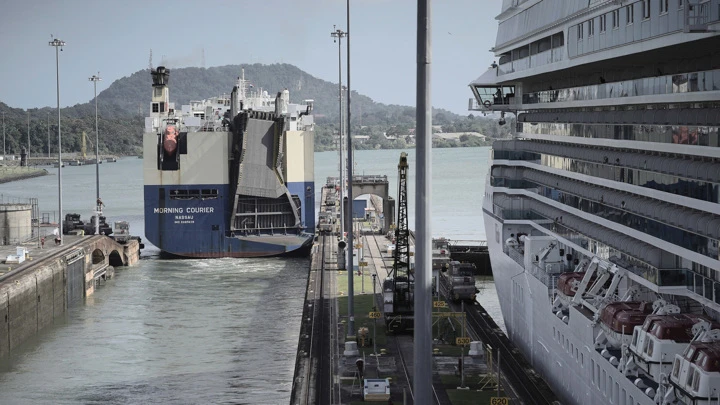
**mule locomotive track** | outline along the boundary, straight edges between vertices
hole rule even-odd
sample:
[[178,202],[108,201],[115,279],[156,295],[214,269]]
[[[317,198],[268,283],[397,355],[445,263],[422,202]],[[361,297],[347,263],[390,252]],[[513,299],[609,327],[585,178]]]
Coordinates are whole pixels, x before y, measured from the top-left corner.
[[[541,404],[550,404],[557,403],[557,398],[544,380],[534,372],[532,368],[524,357],[479,304],[464,306],[466,316],[468,333],[479,339],[486,345],[490,345],[494,349],[492,354],[494,363],[498,360],[498,352],[500,353],[501,361],[500,366],[502,374],[524,403]],[[461,311],[461,305],[450,302],[450,307],[455,311]],[[447,295],[446,286],[442,283],[443,294]]]
[[[408,335],[392,335],[396,351],[402,371],[402,374],[407,384],[411,402],[409,403],[414,403],[413,385],[411,369],[413,365],[408,359],[413,359],[412,344],[412,336]],[[434,403],[439,404],[443,404],[440,399],[434,384],[433,383],[432,390]],[[378,308],[382,308],[383,304],[382,299],[375,295],[374,299]],[[379,252],[382,251],[377,238],[371,237],[364,240],[372,239]],[[374,258],[372,249],[368,249],[366,253],[371,260]],[[410,241],[414,241],[414,235],[411,231]],[[386,260],[381,255],[380,259],[384,261]]]

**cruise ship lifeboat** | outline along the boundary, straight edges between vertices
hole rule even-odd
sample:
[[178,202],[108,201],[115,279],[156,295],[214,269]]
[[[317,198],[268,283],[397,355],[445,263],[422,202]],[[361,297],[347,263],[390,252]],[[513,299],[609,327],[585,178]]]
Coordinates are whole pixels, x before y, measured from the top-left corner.
[[[710,342],[695,341],[690,343],[682,355],[676,354],[670,378],[671,383],[674,389],[665,395],[666,403],[671,403],[670,398],[672,394],[684,404],[703,405],[717,404],[720,396],[720,342],[716,341]],[[717,334],[720,335],[720,331],[714,330]]]
[[635,327],[641,325],[645,322],[646,317],[652,313],[652,307],[651,303],[640,301],[631,301],[629,302],[616,302],[606,305],[602,310],[600,315],[601,327],[607,340],[607,345],[614,348],[620,348],[621,345],[629,343],[632,334]]
[[[635,364],[659,383],[661,374],[669,375],[672,365],[672,360],[686,350],[694,335],[692,327],[702,321],[710,322],[708,318],[701,315],[691,314],[669,314],[665,315],[651,315],[646,318],[643,325],[634,328],[632,340],[629,348]],[[720,328],[720,325],[713,324],[713,328]]]
[[576,294],[577,289],[586,273],[584,272],[567,272],[559,275],[557,283],[557,290],[563,294],[567,297],[572,297]]

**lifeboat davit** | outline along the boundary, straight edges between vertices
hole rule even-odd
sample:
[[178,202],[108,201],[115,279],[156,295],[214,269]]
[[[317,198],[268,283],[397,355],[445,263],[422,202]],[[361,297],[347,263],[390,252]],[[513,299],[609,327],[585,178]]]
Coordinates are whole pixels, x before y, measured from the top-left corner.
[[672,359],[686,350],[694,335],[692,330],[693,326],[701,322],[706,322],[710,324],[712,329],[719,329],[720,325],[711,321],[708,317],[697,314],[677,314],[651,315],[647,317],[642,327],[635,328],[629,349],[633,356],[635,363],[656,381],[660,381],[661,374],[667,375],[670,371]]
[[163,137],[163,148],[167,155],[173,155],[177,148],[177,140],[178,134],[177,130],[175,126],[168,126],[165,130]]

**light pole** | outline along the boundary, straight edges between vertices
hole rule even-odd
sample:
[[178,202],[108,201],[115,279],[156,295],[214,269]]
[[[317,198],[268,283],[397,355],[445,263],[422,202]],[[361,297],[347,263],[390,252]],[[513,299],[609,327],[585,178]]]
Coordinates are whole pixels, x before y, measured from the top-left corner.
[[345,230],[344,221],[343,193],[344,189],[343,150],[342,146],[343,136],[343,117],[342,90],[342,75],[341,52],[341,46],[342,38],[346,37],[346,33],[334,25],[335,31],[331,32],[331,36],[338,45],[338,64],[339,82],[338,86],[339,102],[339,125],[338,130],[339,140],[338,144],[339,148],[339,185],[340,219],[340,238],[343,239]]
[[30,113],[28,110],[27,115],[27,132],[28,140],[27,159],[26,164],[29,168],[30,150],[31,152],[30,145]]
[[[348,204],[346,208],[347,225],[350,230],[348,233],[348,245],[350,249],[348,260],[348,271],[353,271],[354,265],[353,248],[354,250],[353,229],[353,190],[352,192],[353,176],[352,141],[351,132],[350,97],[351,96],[350,77],[350,40],[349,36],[350,26],[350,0],[347,0],[347,6],[346,10],[347,20],[347,66],[347,144],[347,188],[348,186],[347,195]],[[354,337],[354,292],[353,277],[349,277],[348,290],[348,315],[349,321],[348,323],[349,329]]]
[[415,238],[414,307],[414,390],[417,405],[427,405],[431,404],[432,370],[432,335],[431,302],[432,295],[431,278],[432,265],[431,256],[431,223],[427,220],[432,212],[431,208],[432,160],[431,156],[432,146],[432,105],[430,92],[431,88],[431,28],[432,24],[431,11],[431,0],[418,0],[417,13],[417,47],[416,102],[417,144],[416,148],[417,172],[415,183],[415,220],[416,231]]
[[2,112],[2,116],[3,116],[2,120],[3,128],[3,160],[4,162],[6,158],[5,139],[5,112]]
[[99,234],[99,219],[101,208],[99,203],[100,199],[99,182],[99,143],[98,120],[98,115],[97,92],[97,82],[102,80],[99,76],[99,71],[98,75],[94,75],[88,79],[92,81],[94,86],[95,108],[95,115],[96,137],[95,147],[96,151],[96,201],[98,202],[97,207],[96,230],[96,234]]
[[50,158],[50,130],[49,115],[49,111],[47,114],[47,143],[48,147],[47,151],[48,155],[48,158]]
[[60,246],[63,244],[63,234],[62,211],[62,178],[61,174],[62,170],[61,147],[61,138],[60,103],[59,70],[59,50],[67,44],[63,41],[58,39],[54,39],[48,43],[49,45],[55,47],[56,51],[56,72],[57,94],[58,129],[58,196],[59,208],[58,227],[59,233],[58,237]]

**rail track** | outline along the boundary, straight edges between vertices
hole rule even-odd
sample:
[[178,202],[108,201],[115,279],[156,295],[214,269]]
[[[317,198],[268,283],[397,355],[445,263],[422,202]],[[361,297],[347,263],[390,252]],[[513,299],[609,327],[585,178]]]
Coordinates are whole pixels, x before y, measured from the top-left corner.
[[[480,340],[486,345],[490,345],[493,349],[492,353],[493,361],[498,362],[498,352],[501,358],[500,367],[502,374],[512,389],[524,403],[541,404],[557,404],[558,399],[544,380],[534,372],[529,363],[486,312],[481,311],[482,305],[464,305],[466,316],[468,333],[474,338]],[[449,302],[450,307],[455,311],[461,311],[461,305]],[[447,297],[447,286],[441,282],[441,288],[443,295]]]
[[[414,399],[412,375],[413,360],[412,343],[412,335],[392,335],[392,340],[395,346],[395,353],[397,353],[399,364],[402,370],[402,375],[407,383],[408,391],[410,395],[410,404],[414,403]],[[435,386],[433,383],[432,388],[432,393],[435,404],[442,404]],[[383,308],[382,295],[382,288],[380,288],[381,295],[373,297],[378,308]],[[381,246],[376,238],[364,238],[373,240],[378,252],[382,252]],[[375,258],[372,249],[367,249],[366,254],[371,260]],[[385,261],[381,254],[380,258],[384,263]],[[411,241],[415,236],[411,234]],[[380,277],[376,277],[378,283]],[[382,282],[379,286],[382,287]]]

